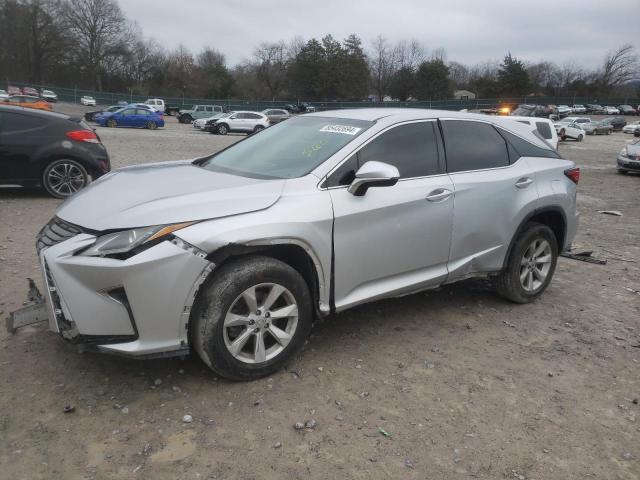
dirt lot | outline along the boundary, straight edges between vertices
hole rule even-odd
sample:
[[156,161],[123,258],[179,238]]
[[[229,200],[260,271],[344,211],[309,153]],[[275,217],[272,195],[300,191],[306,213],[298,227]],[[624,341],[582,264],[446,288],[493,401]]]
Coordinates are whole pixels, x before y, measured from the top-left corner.
[[[603,266],[562,259],[551,287],[537,303],[521,306],[506,303],[490,292],[484,282],[470,281],[426,293],[375,303],[329,318],[317,325],[305,349],[285,371],[253,383],[232,383],[215,377],[195,358],[140,361],[76,352],[44,327],[26,328],[13,336],[0,332],[0,475],[1,479],[347,479],[396,478],[419,479],[640,479],[640,280],[640,177],[615,173],[615,156],[630,136],[619,133],[561,144],[561,153],[582,167],[579,202],[582,218],[575,246],[609,262]],[[37,191],[0,189],[0,310],[3,316],[22,305],[27,277],[40,278],[34,247],[35,233],[52,215],[59,202]],[[155,131],[98,129],[116,167],[129,164],[192,157],[224,147],[240,137],[207,135],[170,119],[166,129]],[[293,425],[313,418],[317,427],[296,432]],[[622,211],[621,218],[597,213],[609,209]],[[76,407],[74,413],[62,413],[66,404]],[[184,414],[193,415],[193,423],[182,423]]]

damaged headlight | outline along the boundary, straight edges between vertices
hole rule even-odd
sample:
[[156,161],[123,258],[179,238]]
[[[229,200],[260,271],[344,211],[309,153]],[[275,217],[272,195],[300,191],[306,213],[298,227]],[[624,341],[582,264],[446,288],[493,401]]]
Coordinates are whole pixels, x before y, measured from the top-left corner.
[[86,249],[78,253],[78,255],[87,256],[109,256],[128,253],[144,245],[151,246],[176,231],[191,225],[196,222],[187,222],[175,224],[144,227],[108,234],[98,237],[94,243]]

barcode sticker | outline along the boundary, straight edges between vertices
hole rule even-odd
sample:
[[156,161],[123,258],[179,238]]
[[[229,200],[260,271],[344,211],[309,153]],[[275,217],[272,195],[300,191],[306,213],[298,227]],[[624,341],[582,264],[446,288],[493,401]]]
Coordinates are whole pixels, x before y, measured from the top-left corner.
[[339,133],[343,134],[352,135],[356,135],[361,129],[361,128],[345,125],[326,125],[319,130],[322,132]]

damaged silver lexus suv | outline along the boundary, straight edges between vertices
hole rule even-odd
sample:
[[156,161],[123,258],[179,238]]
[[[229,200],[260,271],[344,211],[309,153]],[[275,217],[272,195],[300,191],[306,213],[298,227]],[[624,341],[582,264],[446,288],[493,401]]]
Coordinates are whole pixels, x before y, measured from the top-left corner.
[[209,367],[222,376],[243,380],[269,375],[279,368],[303,345],[314,319],[377,299],[399,296],[474,276],[491,276],[500,295],[521,304],[538,298],[551,282],[559,252],[569,248],[577,229],[576,188],[580,172],[571,161],[564,160],[528,126],[507,119],[454,112],[413,109],[364,109],[307,114],[282,122],[206,158],[123,168],[104,176],[60,206],[54,219],[41,230],[37,243],[45,284],[50,328],[72,343],[89,344],[99,351],[144,358],[195,351]]

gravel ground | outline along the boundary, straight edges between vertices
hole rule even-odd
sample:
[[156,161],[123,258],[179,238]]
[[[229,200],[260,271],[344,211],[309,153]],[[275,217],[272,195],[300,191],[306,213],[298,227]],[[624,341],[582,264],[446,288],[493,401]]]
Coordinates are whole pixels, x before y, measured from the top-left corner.
[[[609,261],[605,266],[561,259],[551,288],[537,301],[526,306],[507,303],[495,296],[483,281],[469,281],[428,292],[362,306],[319,322],[303,352],[283,371],[270,378],[248,383],[233,383],[215,377],[195,358],[141,361],[77,352],[43,327],[26,327],[13,336],[0,332],[0,478],[23,479],[322,479],[326,478],[489,479],[640,479],[640,243],[640,175],[617,175],[614,156],[631,137],[618,133],[560,144],[561,153],[582,168],[579,202],[583,220],[574,246]],[[59,202],[33,190],[1,189],[0,194],[0,313],[5,315],[25,301],[26,277],[40,278],[33,240],[38,230],[52,215]],[[116,166],[193,157],[223,148],[242,136],[221,137],[198,132],[169,118],[166,128],[156,131],[97,128]],[[599,214],[597,210],[620,210],[622,217]],[[312,420],[311,428],[295,429],[293,424]],[[62,413],[67,404],[76,408],[72,413]]]

